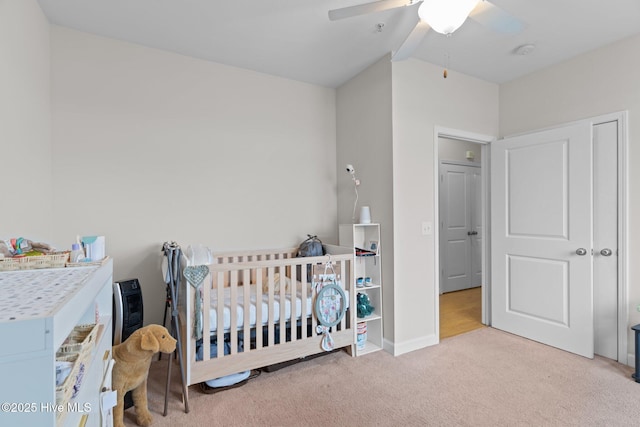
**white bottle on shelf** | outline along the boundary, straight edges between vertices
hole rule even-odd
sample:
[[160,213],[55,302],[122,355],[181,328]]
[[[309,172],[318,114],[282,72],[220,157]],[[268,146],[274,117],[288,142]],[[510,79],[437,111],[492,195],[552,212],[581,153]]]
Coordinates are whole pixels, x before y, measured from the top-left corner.
[[85,256],[84,257],[84,252],[79,243],[72,243],[72,248],[69,259],[69,262],[76,263],[81,261]]

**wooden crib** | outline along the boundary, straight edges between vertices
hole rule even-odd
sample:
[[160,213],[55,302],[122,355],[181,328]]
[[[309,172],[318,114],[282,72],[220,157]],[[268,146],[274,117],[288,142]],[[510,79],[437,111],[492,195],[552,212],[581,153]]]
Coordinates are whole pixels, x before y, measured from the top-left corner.
[[[324,244],[326,256],[295,258],[297,248],[274,250],[220,253],[214,253],[214,263],[209,266],[210,275],[202,284],[202,332],[202,341],[196,339],[194,332],[194,313],[195,289],[186,280],[182,280],[178,305],[186,386],[236,373],[268,366],[323,352],[321,345],[322,336],[317,333],[318,320],[313,310],[315,291],[311,285],[313,273],[330,261],[345,295],[347,310],[341,321],[330,329],[335,348],[346,348],[352,354],[356,339],[355,316],[355,290],[352,278],[354,258],[353,249]],[[251,301],[248,308],[244,301]]]

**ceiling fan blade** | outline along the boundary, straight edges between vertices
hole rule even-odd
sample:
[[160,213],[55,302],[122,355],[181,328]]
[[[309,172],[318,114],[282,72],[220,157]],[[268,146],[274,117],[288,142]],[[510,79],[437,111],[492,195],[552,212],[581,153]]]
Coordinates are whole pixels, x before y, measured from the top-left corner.
[[392,55],[391,61],[399,61],[407,59],[413,54],[422,41],[431,27],[424,21],[420,20],[399,48]]
[[521,32],[524,28],[524,23],[504,10],[486,0],[481,0],[470,14],[469,17],[479,23],[499,33],[514,34]]
[[328,14],[330,20],[337,20],[370,13],[382,11],[405,6],[415,3],[410,0],[381,0],[377,1],[353,6],[337,9],[329,10]]

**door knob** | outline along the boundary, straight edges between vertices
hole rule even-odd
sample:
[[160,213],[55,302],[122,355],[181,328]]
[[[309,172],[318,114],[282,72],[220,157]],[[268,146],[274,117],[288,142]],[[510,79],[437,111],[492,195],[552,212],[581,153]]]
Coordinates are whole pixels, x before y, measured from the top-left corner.
[[587,250],[583,248],[579,248],[576,250],[576,254],[580,256],[583,256],[587,254]]
[[470,231],[466,233],[470,236],[472,235],[476,235],[479,233],[476,231]]
[[602,256],[607,256],[607,257],[612,255],[612,250],[608,248],[605,248],[601,250],[600,253]]

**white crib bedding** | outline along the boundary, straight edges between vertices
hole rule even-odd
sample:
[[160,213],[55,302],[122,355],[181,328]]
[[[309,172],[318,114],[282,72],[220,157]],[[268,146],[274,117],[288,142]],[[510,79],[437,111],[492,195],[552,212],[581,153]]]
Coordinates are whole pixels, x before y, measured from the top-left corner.
[[[237,303],[235,304],[237,313],[236,320],[238,331],[244,327],[244,313],[245,307],[243,286],[237,286]],[[210,332],[217,331],[218,322],[217,311],[218,301],[217,289],[211,289],[211,301],[209,315]],[[231,329],[231,307],[230,288],[224,288],[224,309],[223,313],[224,325],[224,331],[227,332]],[[250,285],[250,294],[249,319],[251,328],[257,326],[256,284]],[[261,304],[262,308],[260,324],[264,325],[268,324],[269,309],[268,302],[268,294],[263,293]],[[274,322],[280,322],[280,293],[275,293],[273,305]],[[305,304],[305,313],[313,313],[313,292],[309,284],[307,286],[307,296]],[[302,310],[302,293],[299,285],[296,295],[295,308],[296,319],[300,319]],[[285,318],[287,321],[291,320],[292,311],[291,296],[289,292],[285,296]],[[345,291],[346,306],[349,307],[349,295]]]

